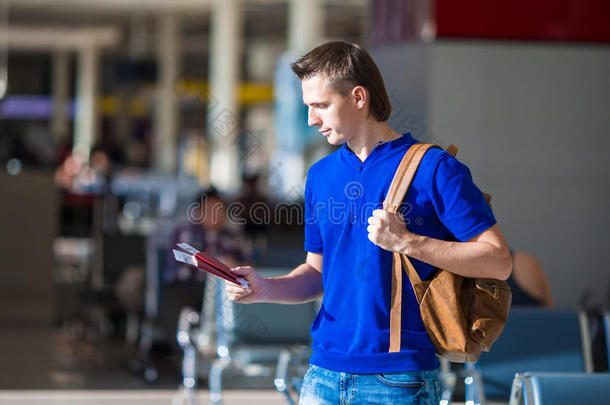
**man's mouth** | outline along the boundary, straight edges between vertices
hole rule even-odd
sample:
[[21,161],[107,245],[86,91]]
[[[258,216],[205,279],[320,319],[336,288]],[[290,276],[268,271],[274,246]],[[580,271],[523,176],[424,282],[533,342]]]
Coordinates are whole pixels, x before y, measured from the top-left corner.
[[330,129],[325,129],[327,130],[320,130],[320,134],[321,132],[323,136],[329,136],[331,131]]

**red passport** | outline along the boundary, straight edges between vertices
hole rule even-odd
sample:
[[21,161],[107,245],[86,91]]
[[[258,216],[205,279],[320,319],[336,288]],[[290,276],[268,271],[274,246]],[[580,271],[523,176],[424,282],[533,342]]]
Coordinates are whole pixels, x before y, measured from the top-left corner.
[[173,249],[174,256],[178,261],[192,265],[207,272],[248,289],[248,283],[245,279],[237,277],[231,272],[230,267],[223,263],[207,252],[201,252],[188,244],[184,243],[179,243],[177,246],[184,250],[185,252]]

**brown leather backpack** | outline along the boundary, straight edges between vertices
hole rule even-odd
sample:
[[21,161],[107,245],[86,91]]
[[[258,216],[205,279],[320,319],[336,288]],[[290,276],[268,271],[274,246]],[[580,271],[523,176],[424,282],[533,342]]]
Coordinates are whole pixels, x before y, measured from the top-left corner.
[[[409,259],[406,255],[393,252],[391,308],[390,313],[390,352],[400,352],[402,284],[402,272],[403,266],[411,283],[420,308],[422,320],[430,338],[440,356],[454,362],[472,362],[477,361],[482,351],[489,351],[493,343],[500,335],[508,316],[511,302],[511,290],[505,281],[485,278],[469,278],[439,269],[431,279],[422,281]],[[430,144],[416,143],[406,152],[395,174],[384,203],[384,209],[391,213],[397,213],[400,206],[424,155],[429,148],[438,146]],[[446,151],[453,156],[457,153],[457,148],[452,145]],[[486,201],[490,202],[490,195],[485,195]]]

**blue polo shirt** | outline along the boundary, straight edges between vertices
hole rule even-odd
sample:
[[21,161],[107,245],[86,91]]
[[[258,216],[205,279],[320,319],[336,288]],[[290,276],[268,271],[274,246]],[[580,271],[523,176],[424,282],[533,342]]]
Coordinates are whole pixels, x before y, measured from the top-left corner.
[[[436,369],[438,365],[434,348],[423,326],[418,305],[408,278],[403,276],[401,352],[388,354],[392,254],[376,246],[368,240],[367,221],[374,209],[381,208],[394,174],[405,152],[415,141],[408,133],[396,140],[378,145],[363,163],[346,145],[317,162],[309,169],[305,192],[305,251],[323,254],[323,277],[324,293],[322,306],[312,326],[313,352],[310,362],[315,365],[335,371],[355,373],[373,373]],[[490,228],[496,221],[480,190],[473,183],[469,169],[447,153],[434,147],[426,153],[410,187],[401,208],[408,228],[411,232],[439,239],[465,241]],[[432,272],[433,266],[412,258],[412,263],[423,280]]]

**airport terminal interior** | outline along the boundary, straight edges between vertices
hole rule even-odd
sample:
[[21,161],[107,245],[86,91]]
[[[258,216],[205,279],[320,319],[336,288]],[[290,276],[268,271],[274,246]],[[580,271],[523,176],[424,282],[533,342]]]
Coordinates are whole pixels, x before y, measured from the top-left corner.
[[381,71],[393,110],[387,124],[397,132],[445,148],[455,144],[477,187],[492,195],[491,208],[512,253],[512,305],[501,337],[476,362],[458,363],[439,357],[440,404],[610,404],[610,159],[610,5],[596,0],[483,1],[465,0],[0,0],[0,405],[92,404],[296,404],[312,351],[311,327],[324,299],[301,304],[236,304],[227,298],[224,280],[176,259],[201,266],[203,259],[187,245],[208,251],[230,267],[250,264],[264,277],[282,276],[306,261],[304,233],[307,172],[314,163],[343,146],[330,144],[309,121],[300,81],[292,72],[290,64],[324,41],[354,42],[369,52]]

